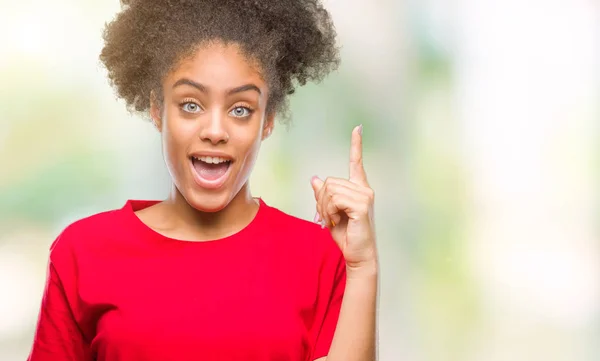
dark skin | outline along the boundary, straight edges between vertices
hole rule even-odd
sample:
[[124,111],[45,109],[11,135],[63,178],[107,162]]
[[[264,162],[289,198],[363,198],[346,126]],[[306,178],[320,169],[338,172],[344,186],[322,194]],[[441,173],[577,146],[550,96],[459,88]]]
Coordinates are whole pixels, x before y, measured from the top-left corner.
[[[256,63],[242,54],[237,46],[215,42],[203,46],[191,57],[178,64],[163,81],[163,103],[152,102],[151,115],[157,129],[161,132],[164,157],[173,181],[173,188],[167,200],[137,212],[138,217],[147,225],[165,236],[186,241],[201,241],[214,240],[232,235],[247,226],[257,213],[259,205],[250,192],[248,181],[262,142],[272,132],[274,115],[267,112],[268,88]],[[316,219],[331,230],[332,237],[341,249],[346,263],[346,284],[336,332],[328,356],[317,361],[371,361],[376,359],[376,315],[378,266],[373,218],[374,193],[368,184],[362,161],[362,126],[353,129],[348,178],[328,178],[324,180],[314,177],[311,182],[314,192],[317,212]],[[216,152],[232,159],[225,181],[216,186],[203,187],[191,165],[190,154]]]
[[[275,112],[280,121],[287,121],[288,97],[298,87],[310,82],[319,82],[339,65],[339,53],[333,21],[320,0],[185,0],[122,1],[129,5],[105,30],[105,46],[100,57],[106,67],[112,85],[131,110],[148,113],[161,134],[164,157],[173,182],[172,190],[167,200],[136,213],[142,222],[167,237],[188,241],[209,241],[229,236],[245,228],[256,215],[259,205],[250,192],[248,180],[263,140],[272,132]],[[337,326],[328,355],[318,361],[372,361],[376,359],[376,317],[378,266],[373,215],[374,193],[368,183],[362,163],[362,126],[356,126],[352,132],[348,178],[311,179],[316,209],[315,220],[331,230],[331,236],[342,252],[346,265],[346,282]],[[183,61],[173,64],[173,58],[185,53],[200,42],[202,46]],[[224,39],[237,44],[223,47]]]
[[[155,125],[161,133],[163,154],[173,181],[173,187],[167,200],[137,212],[138,217],[151,228],[167,237],[190,241],[214,240],[234,234],[250,223],[258,210],[258,204],[251,194],[248,181],[262,142],[273,130],[275,113],[267,114],[268,87],[261,74],[260,67],[241,53],[237,46],[214,42],[200,47],[195,54],[179,63],[163,80],[163,103],[152,102],[151,115]],[[189,155],[198,152],[219,152],[233,159],[227,179],[219,189],[208,189],[195,184]]]

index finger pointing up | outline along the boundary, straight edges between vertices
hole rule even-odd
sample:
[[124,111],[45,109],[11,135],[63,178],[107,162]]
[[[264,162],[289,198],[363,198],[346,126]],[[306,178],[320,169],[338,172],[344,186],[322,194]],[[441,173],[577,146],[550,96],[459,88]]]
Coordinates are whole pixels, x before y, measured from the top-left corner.
[[363,185],[367,185],[366,173],[365,173],[363,165],[362,146],[362,125],[355,127],[352,133],[351,143],[350,158],[349,180],[354,183]]

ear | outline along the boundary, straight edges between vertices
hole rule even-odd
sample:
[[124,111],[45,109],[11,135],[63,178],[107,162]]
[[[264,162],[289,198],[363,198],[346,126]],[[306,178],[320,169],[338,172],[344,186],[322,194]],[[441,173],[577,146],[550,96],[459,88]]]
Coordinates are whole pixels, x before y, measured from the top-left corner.
[[160,133],[162,129],[162,108],[156,95],[154,91],[151,92],[150,103],[150,115],[153,122],[153,123]]
[[273,112],[268,114],[266,120],[265,120],[262,132],[262,140],[264,140],[270,136],[272,134],[274,126],[275,113]]

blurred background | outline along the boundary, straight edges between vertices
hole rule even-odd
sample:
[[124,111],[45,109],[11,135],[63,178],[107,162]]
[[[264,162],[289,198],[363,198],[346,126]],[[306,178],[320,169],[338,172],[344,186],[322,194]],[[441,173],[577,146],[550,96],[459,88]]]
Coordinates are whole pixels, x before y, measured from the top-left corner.
[[[366,170],[376,194],[376,218],[382,271],[380,309],[380,360],[385,361],[495,361],[506,360],[583,361],[600,360],[600,239],[599,235],[600,117],[600,4],[593,0],[419,0],[327,0],[343,47],[343,66],[322,84],[305,86],[292,99],[293,124],[288,131],[282,125],[265,144],[252,177],[252,192],[270,204],[305,219],[312,219],[314,209],[310,176],[347,176],[350,131],[355,124],[364,124]],[[104,210],[121,207],[127,199],[161,199],[168,193],[169,179],[161,155],[158,134],[148,122],[128,114],[109,86],[98,60],[103,26],[120,8],[119,0],[28,0],[0,2],[0,361],[25,360],[30,349],[44,284],[49,245],[64,227],[75,220]]]

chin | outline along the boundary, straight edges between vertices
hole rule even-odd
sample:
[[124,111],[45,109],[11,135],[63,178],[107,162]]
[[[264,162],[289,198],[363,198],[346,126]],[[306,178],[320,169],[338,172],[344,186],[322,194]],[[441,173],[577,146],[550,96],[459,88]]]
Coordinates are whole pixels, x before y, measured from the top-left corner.
[[232,197],[229,196],[230,192],[228,191],[224,191],[216,193],[208,192],[199,192],[196,190],[190,190],[184,197],[190,206],[195,209],[201,212],[211,213],[218,212],[224,209],[229,204]]
[[218,212],[227,207],[233,198],[231,194],[231,189],[222,189],[216,192],[199,189],[195,187],[189,187],[186,192],[182,194],[183,197],[191,207],[201,212],[212,213]]

